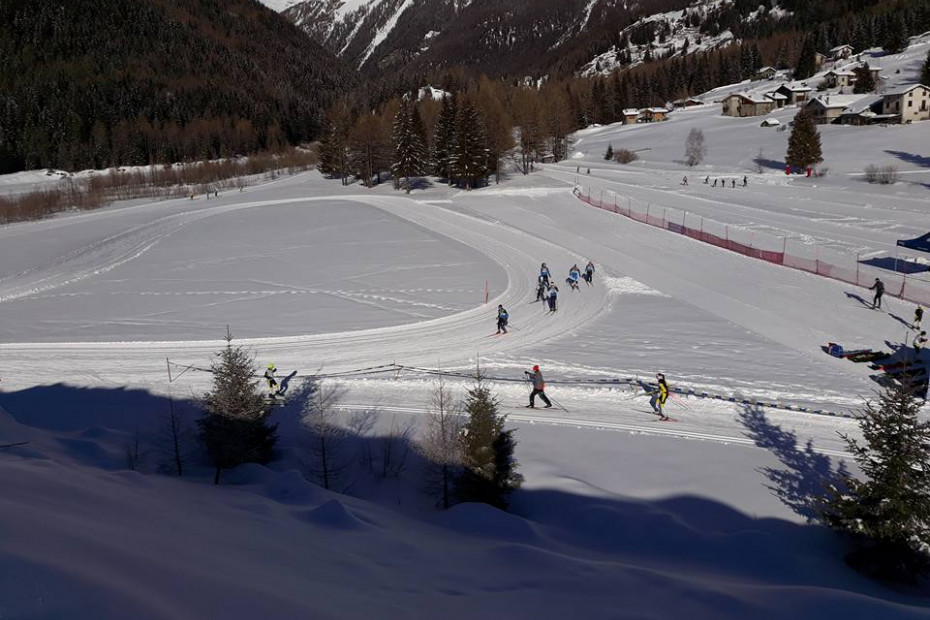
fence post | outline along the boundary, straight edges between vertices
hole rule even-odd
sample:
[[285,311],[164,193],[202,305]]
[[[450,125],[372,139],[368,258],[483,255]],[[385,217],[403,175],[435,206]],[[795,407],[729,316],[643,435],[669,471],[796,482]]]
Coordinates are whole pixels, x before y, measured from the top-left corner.
[[627,217],[632,218],[631,199],[631,197],[628,197],[628,202]]
[[857,253],[856,258],[856,280],[855,284],[859,286],[860,278],[860,255],[861,254]]
[[599,206],[601,208],[603,208],[603,191],[602,189],[600,193]]
[[[703,241],[703,216],[701,216],[700,221],[700,230],[701,238]],[[683,220],[683,226],[684,224],[684,218]]]
[[667,228],[667,207],[663,208],[663,216],[662,221],[663,223],[662,228]]
[[647,203],[647,206],[645,218],[645,223],[648,224],[649,224],[649,215],[650,203]]
[[750,249],[754,249],[754,232],[750,232],[750,236],[749,245]]
[[817,249],[815,261],[815,273],[819,275],[819,268],[821,249],[818,245]]
[[728,245],[729,240],[728,231],[728,225],[725,225],[725,240]]
[[900,296],[901,300],[905,299],[905,295],[906,283],[907,272],[905,271],[903,278],[902,286]]

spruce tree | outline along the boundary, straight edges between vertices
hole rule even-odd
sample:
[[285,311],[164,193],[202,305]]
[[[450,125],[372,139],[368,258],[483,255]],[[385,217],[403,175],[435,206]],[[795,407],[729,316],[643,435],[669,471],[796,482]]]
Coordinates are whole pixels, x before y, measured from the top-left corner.
[[214,484],[219,484],[222,470],[232,468],[244,463],[266,463],[271,460],[276,439],[276,425],[267,424],[270,408],[259,386],[258,374],[253,358],[241,347],[232,345],[232,335],[227,331],[227,345],[211,364],[213,387],[202,399],[204,414],[197,422],[201,441],[215,468]]
[[452,184],[452,167],[453,157],[456,141],[456,127],[457,103],[455,95],[451,94],[443,99],[441,108],[435,122],[432,159],[434,166],[434,174]]
[[843,436],[865,479],[860,480],[848,475],[828,485],[828,495],[823,501],[822,516],[825,523],[835,530],[851,535],[855,543],[855,550],[846,558],[850,565],[875,578],[883,580],[914,583],[918,576],[930,574],[930,560],[924,551],[930,543],[930,422],[919,420],[922,401],[913,395],[913,386],[894,383],[881,392],[877,403],[867,403],[860,422],[864,444],[847,436]]
[[885,28],[884,36],[881,44],[884,50],[890,53],[900,53],[908,46],[907,25],[903,16],[900,15],[888,16]]
[[923,66],[921,74],[920,83],[930,87],[930,53],[929,51],[926,60]]
[[805,79],[813,75],[816,71],[816,54],[817,50],[814,38],[811,36],[807,36],[804,41],[793,76],[796,79]]
[[863,94],[872,92],[875,88],[875,80],[870,70],[868,63],[866,63],[862,66],[857,68],[853,71],[856,77],[856,81],[853,89],[853,93],[858,94]]
[[812,115],[807,109],[803,109],[795,115],[793,129],[788,141],[788,147],[786,155],[786,163],[793,167],[807,168],[823,161],[820,136]]
[[453,174],[462,181],[466,189],[477,187],[488,172],[487,166],[488,152],[483,120],[474,105],[469,100],[464,100],[459,107],[456,131],[456,143],[453,152]]
[[515,472],[517,464],[513,456],[515,443],[512,430],[504,431],[505,418],[498,413],[498,402],[478,375],[476,385],[468,391],[464,406],[468,419],[463,434],[463,448],[462,453],[464,469],[455,486],[457,496],[460,501],[483,502],[503,509],[507,508],[507,496],[521,484],[523,478]]
[[395,117],[393,131],[394,153],[394,161],[392,168],[396,183],[403,176],[406,193],[411,193],[411,177],[423,174],[427,168],[427,161],[422,121],[416,105],[403,101],[400,106]]
[[604,159],[610,162],[613,158],[614,150],[613,152],[612,144],[608,144],[608,146],[604,156]]

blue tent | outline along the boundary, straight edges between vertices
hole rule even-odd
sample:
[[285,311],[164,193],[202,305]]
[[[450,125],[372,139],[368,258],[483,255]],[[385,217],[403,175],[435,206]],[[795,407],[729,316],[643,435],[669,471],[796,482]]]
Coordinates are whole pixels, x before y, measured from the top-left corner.
[[908,240],[898,240],[897,245],[906,248],[926,252],[930,252],[930,233],[917,238]]

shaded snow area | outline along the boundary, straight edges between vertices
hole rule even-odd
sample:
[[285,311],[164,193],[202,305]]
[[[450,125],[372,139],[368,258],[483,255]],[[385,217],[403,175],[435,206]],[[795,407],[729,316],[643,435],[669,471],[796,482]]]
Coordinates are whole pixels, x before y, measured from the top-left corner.
[[[655,125],[596,127],[575,135],[576,158],[469,193],[432,185],[406,196],[388,188],[344,187],[311,172],[210,199],[134,203],[0,228],[0,446],[0,462],[6,486],[0,502],[0,617],[121,618],[552,618],[911,618],[930,617],[927,601],[867,581],[844,565],[842,541],[806,520],[814,514],[806,496],[849,459],[838,433],[858,434],[854,412],[878,385],[869,366],[826,356],[823,343],[907,352],[913,305],[886,298],[884,312],[867,309],[868,290],[754,260],[585,205],[572,192],[579,185],[757,230],[778,231],[793,242],[847,253],[892,251],[896,237],[926,233],[926,166],[891,152],[922,154],[929,127],[822,128],[829,176],[817,179],[787,178],[772,165],[756,173],[751,162],[760,145],[774,162],[781,157],[787,134],[760,128],[754,119],[723,119],[707,105]],[[411,450],[402,472],[385,476],[374,464],[403,451],[388,438],[400,428],[420,433],[438,368],[458,399],[479,364],[515,431],[524,487],[513,495],[510,514],[475,504],[439,512],[423,490],[422,458]],[[210,387],[209,365],[227,325],[261,365],[275,361],[281,377],[293,374],[287,403],[271,414],[281,438],[269,466],[243,466],[225,474],[218,488],[193,436],[197,397]],[[314,445],[298,424],[307,376],[321,373],[343,393],[334,415],[344,429],[339,480],[329,492],[304,475]],[[171,409],[185,422],[185,478],[165,476],[160,436]],[[650,381],[661,370],[676,390],[666,408],[673,421],[658,422],[638,381]],[[868,186],[857,173],[879,156],[899,161],[904,181],[892,186]],[[541,364],[555,408],[529,410],[523,371]],[[705,129],[708,161],[692,170],[682,163],[685,136],[693,126]],[[542,261],[561,288],[556,313],[533,300]],[[606,144],[640,150],[640,160],[626,167],[601,159]],[[565,280],[572,265],[596,264],[593,282],[573,291]],[[707,188],[698,176],[749,177],[747,188]],[[496,305],[510,311],[509,334],[496,335]]]

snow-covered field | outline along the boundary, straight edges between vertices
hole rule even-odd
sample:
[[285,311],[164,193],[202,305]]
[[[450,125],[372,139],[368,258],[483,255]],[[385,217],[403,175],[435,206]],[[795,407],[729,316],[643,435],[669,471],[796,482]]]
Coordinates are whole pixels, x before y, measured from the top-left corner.
[[[909,618],[930,616],[926,599],[883,589],[846,568],[839,540],[806,522],[803,494],[847,457],[837,432],[857,433],[853,419],[688,397],[669,401],[674,422],[659,423],[623,381],[664,371],[674,387],[850,415],[876,387],[869,366],[831,358],[819,348],[828,341],[887,350],[906,346],[913,305],[887,298],[884,313],[865,308],[863,289],[753,260],[586,206],[571,193],[575,183],[849,254],[893,251],[894,239],[927,233],[930,122],[906,127],[822,128],[828,177],[787,179],[778,166],[788,134],[758,127],[758,119],[728,119],[709,106],[675,114],[667,124],[593,128],[576,135],[574,158],[478,191],[460,193],[440,185],[410,194],[343,186],[310,172],[211,200],[136,203],[0,228],[0,444],[29,443],[0,450],[6,486],[0,504],[0,617],[137,618],[269,617],[622,618]],[[512,515],[472,504],[437,513],[420,489],[416,455],[400,478],[379,482],[359,472],[345,495],[324,491],[298,473],[307,451],[295,403],[274,411],[282,436],[279,457],[270,467],[239,467],[216,489],[202,464],[181,481],[156,474],[156,456],[148,454],[137,471],[126,471],[125,445],[138,432],[148,446],[171,405],[193,420],[195,396],[209,385],[208,364],[227,326],[257,357],[289,374],[341,373],[342,413],[377,410],[376,427],[358,442],[374,441],[391,427],[422,419],[436,368],[464,375],[481,363],[517,432],[517,455],[527,483],[513,498]],[[590,259],[598,265],[593,287],[562,288],[556,314],[532,300],[540,262],[546,261],[559,281]],[[526,411],[522,370],[540,363],[559,408]],[[894,186],[867,186],[858,175],[865,164],[898,161],[904,181]],[[685,136],[692,126],[704,129],[710,153],[700,169],[682,165]],[[629,167],[602,161],[606,144],[644,151]],[[700,183],[704,176],[749,179],[748,187],[716,189]],[[497,303],[511,311],[511,333],[494,335]],[[397,364],[405,370],[363,375],[359,369]],[[470,381],[452,376],[449,383],[460,396]],[[753,167],[760,147],[771,163]]]

